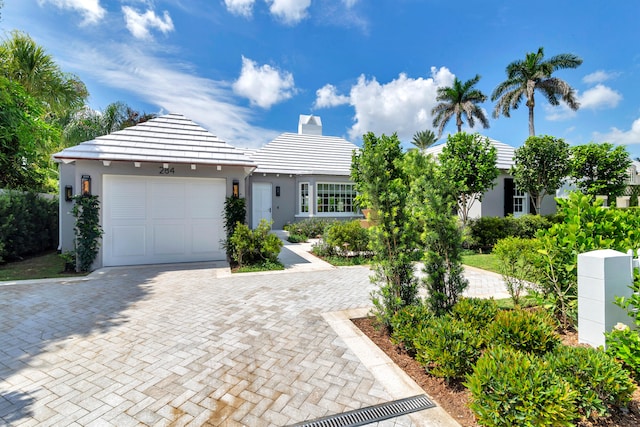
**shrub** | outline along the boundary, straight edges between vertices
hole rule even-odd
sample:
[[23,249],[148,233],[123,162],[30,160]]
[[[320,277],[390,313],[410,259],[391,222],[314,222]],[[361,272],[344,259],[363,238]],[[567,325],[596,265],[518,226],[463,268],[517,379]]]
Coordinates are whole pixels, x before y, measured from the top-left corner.
[[519,305],[520,298],[526,288],[535,282],[538,272],[537,268],[539,256],[537,251],[539,244],[536,240],[517,237],[508,237],[498,241],[494,247],[492,253],[497,257],[499,269],[508,291],[513,301],[514,305]]
[[99,250],[100,245],[100,241],[103,231],[99,223],[100,221],[99,211],[100,207],[98,196],[94,195],[82,196],[84,195],[78,195],[73,197],[74,203],[72,210],[73,215],[76,220],[74,229],[76,238],[76,243],[75,254],[79,271],[86,272],[90,271]]
[[514,219],[514,232],[513,237],[519,237],[523,239],[531,239],[535,237],[538,230],[544,230],[550,228],[552,224],[551,220],[546,216],[527,214]]
[[470,329],[478,331],[479,335],[483,336],[485,331],[491,324],[494,320],[499,310],[496,302],[492,299],[468,298],[463,298],[456,303],[452,309],[452,317],[469,325]]
[[537,215],[524,215],[517,218],[510,215],[506,217],[482,217],[469,221],[467,244],[471,248],[479,250],[483,252],[489,252],[499,240],[509,237],[519,237],[525,239],[529,239],[535,237],[538,230],[545,230],[551,227],[554,218]]
[[420,303],[404,307],[393,315],[390,322],[392,331],[391,336],[391,341],[396,345],[400,345],[411,355],[415,355],[415,348],[414,341],[420,335],[424,329],[428,329],[433,318],[433,314],[426,305]]
[[232,260],[237,263],[240,268],[246,265],[252,265],[259,264],[265,261],[269,261],[273,263],[278,263],[278,256],[283,245],[283,243],[275,234],[270,232],[270,223],[263,219],[255,230],[251,230],[247,225],[243,224],[237,223],[235,231],[230,240],[230,251]]
[[58,200],[44,198],[35,193],[26,193],[15,191],[9,191],[0,195],[0,262],[19,260],[26,256],[32,255],[56,248],[58,243]]
[[224,245],[227,253],[227,257],[231,257],[230,248],[230,239],[233,234],[238,223],[244,224],[246,217],[246,199],[233,196],[225,198],[224,211],[224,226],[226,233],[226,238]]
[[299,235],[304,237],[305,241],[310,238],[317,238],[323,235],[326,228],[337,220],[325,218],[309,218],[293,223],[284,225],[284,230],[288,231],[291,234]]
[[608,405],[626,406],[631,399],[635,386],[626,371],[610,356],[600,350],[584,347],[559,346],[553,351],[544,356],[550,367],[556,374],[564,379],[577,392],[576,405],[580,413],[587,418],[593,418],[608,415]]
[[328,226],[324,235],[324,239],[328,245],[336,249],[337,252],[345,257],[350,251],[357,254],[368,251],[369,239],[369,235],[367,230],[361,226],[359,220],[353,220],[351,221],[337,221]]
[[297,234],[289,234],[288,238],[287,236],[287,241],[291,243],[298,243],[305,242],[309,239],[305,236],[304,236]]
[[633,319],[634,325],[634,329],[629,328],[629,326],[618,323],[611,332],[605,333],[607,349],[607,353],[613,356],[622,362],[625,367],[632,374],[636,381],[640,381],[640,278],[640,274],[636,268],[634,271],[634,282],[631,288],[633,292],[629,298],[620,297],[616,297],[615,304],[627,311],[628,316]]
[[553,319],[543,311],[534,311],[519,309],[512,310],[503,310],[498,313],[493,324],[488,328],[487,335],[488,342],[497,345],[504,345],[525,352],[540,355],[552,350],[559,342],[559,337],[555,331]]
[[481,354],[482,340],[478,334],[465,323],[447,316],[441,316],[430,322],[428,328],[423,328],[414,340],[416,352],[416,360],[424,366],[427,371],[433,375],[444,378],[447,382],[453,379],[461,379],[473,370],[474,364]]
[[479,358],[471,374],[467,376],[465,385],[471,392],[470,406],[480,425],[493,427],[530,426],[573,426],[572,422],[577,416],[575,405],[577,394],[569,384],[548,368],[547,364],[535,356],[520,352],[508,347],[496,346],[490,349]]

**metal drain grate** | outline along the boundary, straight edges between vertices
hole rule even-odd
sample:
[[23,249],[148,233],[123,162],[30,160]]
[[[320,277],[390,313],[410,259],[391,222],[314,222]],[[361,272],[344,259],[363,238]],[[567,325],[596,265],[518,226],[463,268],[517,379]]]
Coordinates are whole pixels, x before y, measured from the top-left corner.
[[356,410],[295,424],[289,427],[355,427],[396,417],[418,411],[435,407],[436,405],[428,399],[426,395],[420,395],[364,408]]

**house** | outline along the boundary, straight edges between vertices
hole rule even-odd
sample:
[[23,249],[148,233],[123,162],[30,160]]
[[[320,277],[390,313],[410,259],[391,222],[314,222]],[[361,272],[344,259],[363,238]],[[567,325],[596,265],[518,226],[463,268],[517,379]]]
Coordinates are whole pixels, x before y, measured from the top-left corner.
[[273,222],[273,228],[282,229],[285,224],[312,217],[347,219],[362,217],[354,203],[356,194],[355,185],[350,179],[350,169],[353,152],[359,147],[342,138],[323,135],[321,118],[313,115],[299,115],[298,133],[283,133],[260,149],[250,153],[250,157],[257,166],[247,179],[247,205],[248,223],[255,228],[263,218]]
[[60,249],[64,252],[74,250],[74,219],[70,212],[73,206],[72,195],[77,194],[92,194],[100,197],[100,222],[104,232],[100,251],[93,267],[196,261],[223,260],[227,257],[221,243],[225,237],[223,208],[226,197],[235,194],[243,196],[245,192],[245,179],[258,165],[243,152],[223,141],[182,115],[170,114],[70,147],[52,156],[59,164],[60,200]]
[[[474,201],[469,213],[469,218],[488,217],[502,217],[511,214],[517,217],[526,214],[535,212],[531,198],[527,193],[518,189],[515,184],[513,178],[508,172],[514,164],[515,148],[493,139],[489,139],[491,145],[497,149],[497,161],[496,165],[499,171],[494,187],[483,194],[481,201]],[[548,195],[543,198],[541,209],[541,214],[545,215],[556,213],[555,195]],[[425,152],[436,157],[441,153],[445,144],[440,144],[428,148]]]

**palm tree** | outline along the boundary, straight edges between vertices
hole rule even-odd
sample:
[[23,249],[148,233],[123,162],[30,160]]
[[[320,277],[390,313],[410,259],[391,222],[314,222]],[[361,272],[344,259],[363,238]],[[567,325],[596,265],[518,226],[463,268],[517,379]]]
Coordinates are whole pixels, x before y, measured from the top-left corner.
[[455,115],[457,128],[458,132],[461,132],[463,123],[462,116],[464,114],[468,122],[469,126],[474,127],[476,118],[480,121],[484,128],[488,128],[489,124],[484,112],[477,104],[486,101],[487,97],[479,90],[474,88],[480,79],[480,75],[476,75],[475,77],[463,83],[456,77],[452,86],[438,88],[438,94],[436,99],[441,102],[434,107],[431,112],[434,116],[433,125],[438,127],[438,139],[442,136],[443,130],[450,119]]
[[149,120],[155,117],[155,114],[140,113],[132,109],[123,102],[116,102],[108,105],[102,112],[94,110],[86,106],[75,114],[63,130],[63,142],[65,146],[69,146],[94,139],[99,136],[106,135]]
[[0,45],[0,71],[9,79],[20,84],[27,93],[44,104],[50,118],[64,118],[81,108],[88,96],[88,92],[83,82],[76,76],[62,71],[50,55],[27,34],[17,31],[13,31],[10,37],[4,40]]
[[552,73],[559,69],[576,68],[583,63],[582,59],[572,54],[560,54],[552,57],[545,61],[543,49],[541,46],[536,53],[527,53],[525,60],[517,60],[511,63],[506,67],[507,79],[496,87],[491,97],[492,101],[498,101],[493,112],[493,117],[498,118],[500,114],[510,118],[510,110],[518,108],[523,98],[526,97],[526,104],[529,110],[529,136],[535,136],[534,123],[534,110],[535,104],[534,93],[537,89],[544,95],[549,103],[555,106],[559,105],[559,96],[573,110],[578,110],[579,104],[575,98],[574,90],[564,81],[555,77],[551,77]]
[[438,139],[433,131],[429,130],[422,131],[418,131],[414,134],[412,142],[415,146],[423,152],[437,141]]

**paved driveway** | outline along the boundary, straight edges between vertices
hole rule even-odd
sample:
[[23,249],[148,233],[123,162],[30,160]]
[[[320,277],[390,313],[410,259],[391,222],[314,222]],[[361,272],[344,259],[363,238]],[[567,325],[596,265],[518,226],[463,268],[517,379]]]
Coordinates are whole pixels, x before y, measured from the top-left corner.
[[[218,278],[215,270],[200,264],[174,267],[143,267],[102,270],[99,278],[83,282],[0,286],[0,418],[10,425],[246,425],[251,426],[284,425],[392,400],[322,317],[322,313],[367,306],[372,288],[367,268],[344,268],[321,271],[239,275]],[[407,416],[384,425],[411,425]]]

